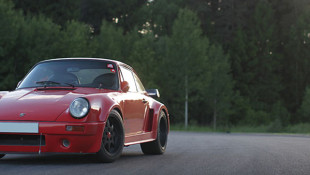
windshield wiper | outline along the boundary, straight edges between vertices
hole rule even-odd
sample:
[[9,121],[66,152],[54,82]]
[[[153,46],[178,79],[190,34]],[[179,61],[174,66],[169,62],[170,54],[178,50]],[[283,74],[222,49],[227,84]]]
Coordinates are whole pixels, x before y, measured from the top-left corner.
[[37,81],[36,84],[42,84],[46,87],[48,85],[54,85],[52,84],[57,85],[61,84],[61,83],[53,81]]
[[72,88],[76,87],[72,84],[68,83],[63,83],[52,81],[39,81],[35,83],[38,84],[43,84],[45,88],[47,85],[56,85],[65,84],[71,86]]
[[70,86],[73,88],[76,87],[72,84],[68,83],[62,83]]

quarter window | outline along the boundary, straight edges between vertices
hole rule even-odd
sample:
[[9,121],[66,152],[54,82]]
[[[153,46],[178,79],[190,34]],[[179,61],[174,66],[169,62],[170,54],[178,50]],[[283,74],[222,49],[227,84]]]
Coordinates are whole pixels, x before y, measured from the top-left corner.
[[137,89],[133,75],[133,73],[128,69],[123,67],[119,67],[121,68],[121,70],[124,80],[128,82],[129,86],[129,91],[132,92],[137,92]]
[[145,89],[142,83],[136,74],[134,72],[134,77],[136,82],[137,88],[139,92],[144,91],[145,91]]

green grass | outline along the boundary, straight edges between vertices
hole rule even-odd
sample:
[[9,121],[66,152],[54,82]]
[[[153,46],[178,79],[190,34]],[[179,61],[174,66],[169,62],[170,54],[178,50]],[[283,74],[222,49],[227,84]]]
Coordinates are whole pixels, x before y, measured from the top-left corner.
[[176,125],[171,125],[171,128],[169,129],[176,131],[188,131],[203,132],[213,132],[213,128],[207,127],[209,126],[204,126],[190,125],[186,128],[185,129],[184,125],[178,124]]
[[301,123],[303,124],[290,125],[286,127],[276,127],[272,124],[268,125],[256,126],[235,126],[228,128],[222,127],[218,127],[215,131],[212,127],[208,126],[190,125],[186,128],[181,124],[177,124],[171,125],[171,130],[174,131],[183,131],[204,132],[219,132],[228,133],[226,132],[233,133],[277,133],[292,134],[290,133],[297,134],[310,134],[310,123]]
[[287,132],[292,133],[299,133],[310,134],[310,124],[308,123],[300,123],[302,124],[298,124],[287,127]]

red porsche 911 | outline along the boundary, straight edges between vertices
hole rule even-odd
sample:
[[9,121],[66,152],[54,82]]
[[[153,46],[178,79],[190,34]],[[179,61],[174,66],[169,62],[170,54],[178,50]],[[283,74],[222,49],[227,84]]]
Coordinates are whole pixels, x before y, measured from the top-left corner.
[[43,61],[36,64],[19,84],[14,92],[0,91],[0,158],[10,153],[94,153],[101,162],[112,162],[120,156],[124,146],[140,144],[144,154],[163,154],[166,148],[169,129],[169,116],[167,108],[161,103],[153,99],[159,97],[158,89],[145,90],[135,71],[129,66],[123,63],[113,60],[93,58],[63,58]]

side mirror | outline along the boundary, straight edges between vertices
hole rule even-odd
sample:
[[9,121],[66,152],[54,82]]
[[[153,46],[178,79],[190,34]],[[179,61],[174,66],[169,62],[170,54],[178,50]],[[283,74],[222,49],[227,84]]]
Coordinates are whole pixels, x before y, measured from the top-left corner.
[[153,98],[159,98],[160,97],[160,93],[159,93],[158,89],[147,89],[146,91],[149,96]]
[[128,91],[130,87],[128,82],[127,81],[123,81],[122,83],[121,81],[121,90],[124,92],[128,92]]

